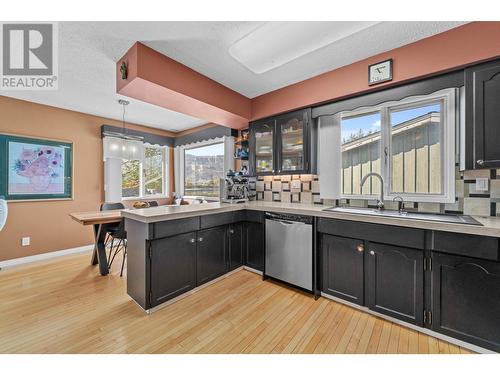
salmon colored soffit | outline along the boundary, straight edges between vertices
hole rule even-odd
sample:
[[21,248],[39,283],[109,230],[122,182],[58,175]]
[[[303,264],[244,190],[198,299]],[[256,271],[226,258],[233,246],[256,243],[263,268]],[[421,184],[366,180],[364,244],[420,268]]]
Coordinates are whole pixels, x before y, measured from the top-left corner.
[[[500,22],[473,22],[336,69],[251,99],[246,97],[138,42],[117,62],[117,89],[118,93],[211,122],[238,129],[247,127],[248,122],[285,112],[358,95],[450,71],[500,56]],[[368,86],[368,65],[389,59],[393,59],[393,81],[373,86]],[[121,79],[120,66],[124,60],[128,65],[128,77],[125,81]]]

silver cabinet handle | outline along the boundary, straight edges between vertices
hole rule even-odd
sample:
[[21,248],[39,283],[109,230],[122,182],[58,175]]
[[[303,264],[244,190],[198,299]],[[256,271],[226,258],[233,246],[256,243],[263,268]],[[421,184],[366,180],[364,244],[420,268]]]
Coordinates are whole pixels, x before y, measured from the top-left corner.
[[196,241],[196,239],[195,238],[191,238],[190,241],[190,243],[195,243]]
[[475,162],[479,165],[484,165],[484,160],[480,159]]
[[200,236],[198,239],[198,242],[202,242],[203,240],[202,236],[201,238]]
[[370,251],[370,255],[373,255],[371,256],[375,255],[375,253],[372,249],[372,251]]
[[230,229],[229,232],[230,234],[234,234],[234,230],[232,229]]

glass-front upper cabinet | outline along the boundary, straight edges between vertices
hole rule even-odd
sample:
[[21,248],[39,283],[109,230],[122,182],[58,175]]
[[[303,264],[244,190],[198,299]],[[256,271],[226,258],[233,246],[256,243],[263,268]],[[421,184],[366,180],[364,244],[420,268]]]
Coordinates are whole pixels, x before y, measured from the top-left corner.
[[250,126],[250,159],[250,174],[255,176],[276,174],[307,174],[316,172],[316,133],[310,123],[311,109],[305,109],[254,122]]
[[300,111],[278,118],[276,123],[278,140],[278,173],[292,173],[303,172],[307,170],[307,159],[306,155],[307,149],[307,118],[304,114],[304,111]]
[[273,174],[275,171],[275,120],[270,120],[255,125],[251,130],[251,139],[254,144],[252,148],[253,152],[252,164],[254,164],[255,174]]

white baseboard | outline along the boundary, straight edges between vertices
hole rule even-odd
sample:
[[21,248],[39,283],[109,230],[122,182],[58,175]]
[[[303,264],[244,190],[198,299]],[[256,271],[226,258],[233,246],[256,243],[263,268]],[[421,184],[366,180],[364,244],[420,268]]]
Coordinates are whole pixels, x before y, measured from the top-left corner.
[[54,258],[70,255],[76,254],[89,251],[93,249],[95,245],[87,245],[85,246],[77,247],[73,248],[50,252],[25,257],[17,258],[0,262],[0,270],[14,267],[31,263],[38,262]]

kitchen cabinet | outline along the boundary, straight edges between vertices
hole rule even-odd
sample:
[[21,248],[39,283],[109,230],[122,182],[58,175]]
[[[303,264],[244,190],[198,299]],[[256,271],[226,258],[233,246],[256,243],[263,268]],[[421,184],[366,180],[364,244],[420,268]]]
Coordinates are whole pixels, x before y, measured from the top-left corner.
[[228,235],[228,270],[231,271],[243,265],[243,224],[241,223],[231,224],[227,229]]
[[304,174],[316,172],[316,151],[317,135],[316,128],[312,123],[310,109],[304,109],[251,123],[249,144],[250,148],[250,175]]
[[186,292],[196,287],[196,232],[191,232],[183,234],[161,239],[150,241],[150,247],[151,269],[150,302],[151,306],[155,306]]
[[245,229],[244,237],[245,245],[244,244],[245,251],[245,264],[249,267],[260,271],[264,271],[264,263],[265,255],[264,250],[265,246],[264,227],[263,223],[251,222],[245,222]]
[[364,304],[364,244],[363,240],[354,239],[324,234],[320,238],[322,270],[322,291],[326,293],[360,305]]
[[500,117],[500,77],[500,60],[470,67],[466,69],[465,74],[466,108],[465,140],[466,146],[465,166],[467,169],[478,168],[493,168],[500,167],[500,127],[498,121]]
[[500,263],[466,257],[443,254],[432,252],[432,329],[441,333],[496,351],[500,351]]
[[227,272],[226,251],[226,226],[220,226],[211,229],[201,230],[197,232],[197,247],[196,271],[197,286],[201,285],[222,275]]
[[369,248],[366,255],[367,261],[366,273],[367,283],[367,306],[372,310],[418,325],[423,325],[424,297],[424,286],[423,251],[397,246],[393,246],[374,243],[369,243]]

